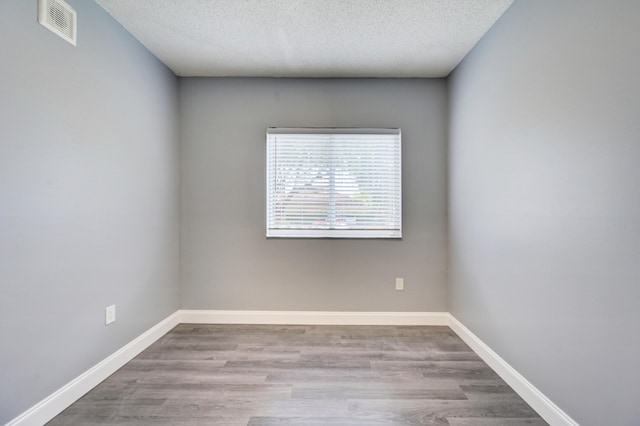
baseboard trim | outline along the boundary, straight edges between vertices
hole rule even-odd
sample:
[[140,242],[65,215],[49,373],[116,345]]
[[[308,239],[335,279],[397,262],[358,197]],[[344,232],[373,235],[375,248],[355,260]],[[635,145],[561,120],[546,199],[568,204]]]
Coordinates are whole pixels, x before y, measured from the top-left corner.
[[546,421],[552,426],[578,426],[580,425],[555,404],[479,338],[452,315],[449,313],[449,327],[483,359],[496,373]]
[[181,310],[180,315],[180,323],[219,324],[262,324],[285,325],[421,325],[448,326],[449,320],[449,314],[445,312],[344,312],[322,311],[242,311],[220,310]]
[[179,316],[177,311],[132,341],[52,394],[11,421],[5,426],[40,426],[49,421],[128,362],[174,327],[179,324]]

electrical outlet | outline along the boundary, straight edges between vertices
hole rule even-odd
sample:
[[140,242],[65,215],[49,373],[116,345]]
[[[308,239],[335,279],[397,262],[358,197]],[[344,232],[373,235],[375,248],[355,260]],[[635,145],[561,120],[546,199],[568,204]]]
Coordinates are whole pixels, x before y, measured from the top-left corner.
[[398,290],[403,290],[404,288],[404,282],[403,278],[396,278],[395,285],[395,289]]
[[116,320],[116,305],[112,305],[105,308],[105,325],[108,325],[112,323]]

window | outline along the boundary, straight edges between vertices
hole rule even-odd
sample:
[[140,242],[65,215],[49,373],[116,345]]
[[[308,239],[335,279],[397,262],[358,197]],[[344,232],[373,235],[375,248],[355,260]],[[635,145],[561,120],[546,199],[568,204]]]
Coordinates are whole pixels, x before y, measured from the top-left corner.
[[311,129],[269,128],[267,132],[267,237],[340,238],[401,238],[401,129]]

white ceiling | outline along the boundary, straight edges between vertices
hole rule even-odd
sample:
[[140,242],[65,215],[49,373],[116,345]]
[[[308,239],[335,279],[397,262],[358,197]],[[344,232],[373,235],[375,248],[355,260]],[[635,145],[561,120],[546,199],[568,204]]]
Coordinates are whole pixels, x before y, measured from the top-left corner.
[[448,75],[511,4],[514,0],[95,0],[163,62],[179,76],[323,77],[443,77]]

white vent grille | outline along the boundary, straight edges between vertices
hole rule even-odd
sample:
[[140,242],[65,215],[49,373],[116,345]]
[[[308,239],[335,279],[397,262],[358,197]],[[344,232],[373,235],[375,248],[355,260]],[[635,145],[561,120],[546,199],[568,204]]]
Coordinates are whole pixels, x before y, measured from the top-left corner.
[[38,22],[45,27],[49,29],[70,43],[75,46],[76,44],[76,34],[77,30],[76,17],[76,13],[64,0],[39,0],[38,9]]

